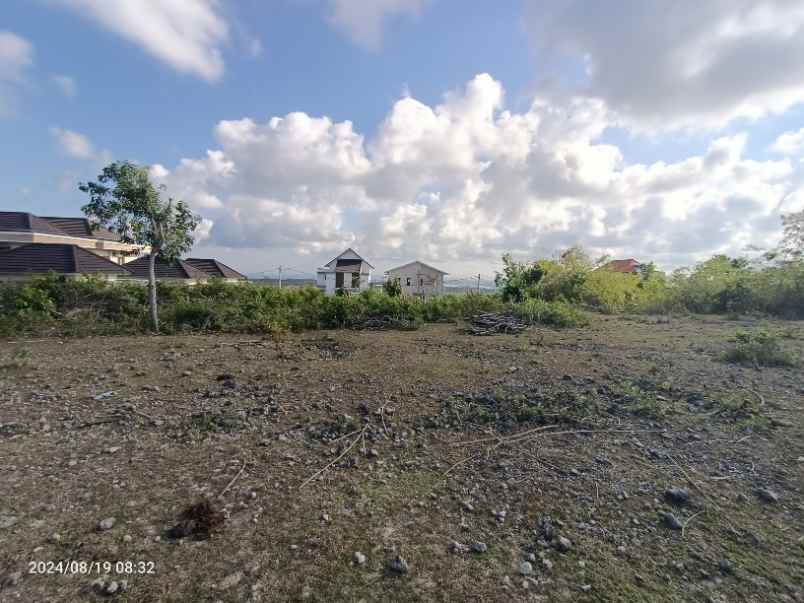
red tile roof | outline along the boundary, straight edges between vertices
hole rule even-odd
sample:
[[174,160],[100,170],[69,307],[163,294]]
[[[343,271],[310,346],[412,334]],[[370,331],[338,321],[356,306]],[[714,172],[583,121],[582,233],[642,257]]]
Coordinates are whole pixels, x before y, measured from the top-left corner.
[[632,258],[628,259],[611,261],[603,266],[603,268],[623,273],[632,273],[636,272],[638,267],[641,264],[636,260]]
[[6,251],[0,252],[0,274],[43,274],[51,272],[62,274],[103,274],[125,276],[130,276],[129,270],[113,262],[90,251],[74,245],[58,244],[28,244]]

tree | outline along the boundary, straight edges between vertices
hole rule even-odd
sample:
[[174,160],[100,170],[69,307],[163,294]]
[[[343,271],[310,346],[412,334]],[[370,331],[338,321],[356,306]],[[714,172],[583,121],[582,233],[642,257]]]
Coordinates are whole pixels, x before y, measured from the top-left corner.
[[510,254],[506,253],[502,257],[504,267],[502,273],[497,273],[495,277],[495,285],[499,288],[504,301],[522,302],[529,297],[535,297],[536,287],[544,275],[544,271],[538,263],[523,263],[515,262]]
[[383,284],[383,288],[386,294],[390,297],[397,297],[401,296],[402,292],[401,286],[400,282],[398,278],[388,278]]
[[123,242],[150,247],[148,290],[150,318],[153,330],[159,331],[155,264],[158,257],[171,262],[191,248],[194,242],[193,233],[199,222],[199,217],[195,215],[183,201],[163,197],[165,186],[156,186],[150,180],[147,168],[126,161],[111,163],[103,169],[96,182],[81,183],[78,188],[89,195],[90,200],[82,209],[93,225],[106,227],[119,235]]

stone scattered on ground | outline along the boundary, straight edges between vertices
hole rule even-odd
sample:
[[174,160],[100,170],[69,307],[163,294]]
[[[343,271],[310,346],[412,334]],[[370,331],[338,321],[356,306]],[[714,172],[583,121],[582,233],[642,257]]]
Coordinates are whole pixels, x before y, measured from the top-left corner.
[[101,520],[98,524],[98,528],[100,531],[104,531],[112,529],[116,523],[116,518],[111,517]]

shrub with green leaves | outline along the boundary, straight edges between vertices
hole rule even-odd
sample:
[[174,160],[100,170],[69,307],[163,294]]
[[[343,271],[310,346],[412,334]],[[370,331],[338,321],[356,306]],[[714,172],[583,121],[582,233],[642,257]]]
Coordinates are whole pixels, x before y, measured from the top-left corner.
[[735,337],[735,345],[727,351],[724,356],[727,361],[752,366],[766,366],[773,367],[784,366],[788,367],[797,365],[797,359],[793,353],[785,350],[781,345],[777,337],[765,330],[760,330],[755,332],[738,332]]

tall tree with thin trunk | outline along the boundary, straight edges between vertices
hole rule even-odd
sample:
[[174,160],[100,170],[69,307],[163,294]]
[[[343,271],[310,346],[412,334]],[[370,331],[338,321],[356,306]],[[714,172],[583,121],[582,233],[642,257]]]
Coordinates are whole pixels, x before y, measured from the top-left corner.
[[93,224],[106,227],[119,235],[124,242],[150,247],[148,290],[150,318],[153,330],[158,333],[159,327],[157,307],[156,266],[157,257],[171,262],[191,249],[194,242],[193,234],[199,222],[199,217],[195,215],[183,201],[164,196],[165,187],[154,185],[150,180],[147,168],[126,161],[112,163],[103,169],[96,182],[81,183],[78,188],[89,195],[90,200],[82,209]]

